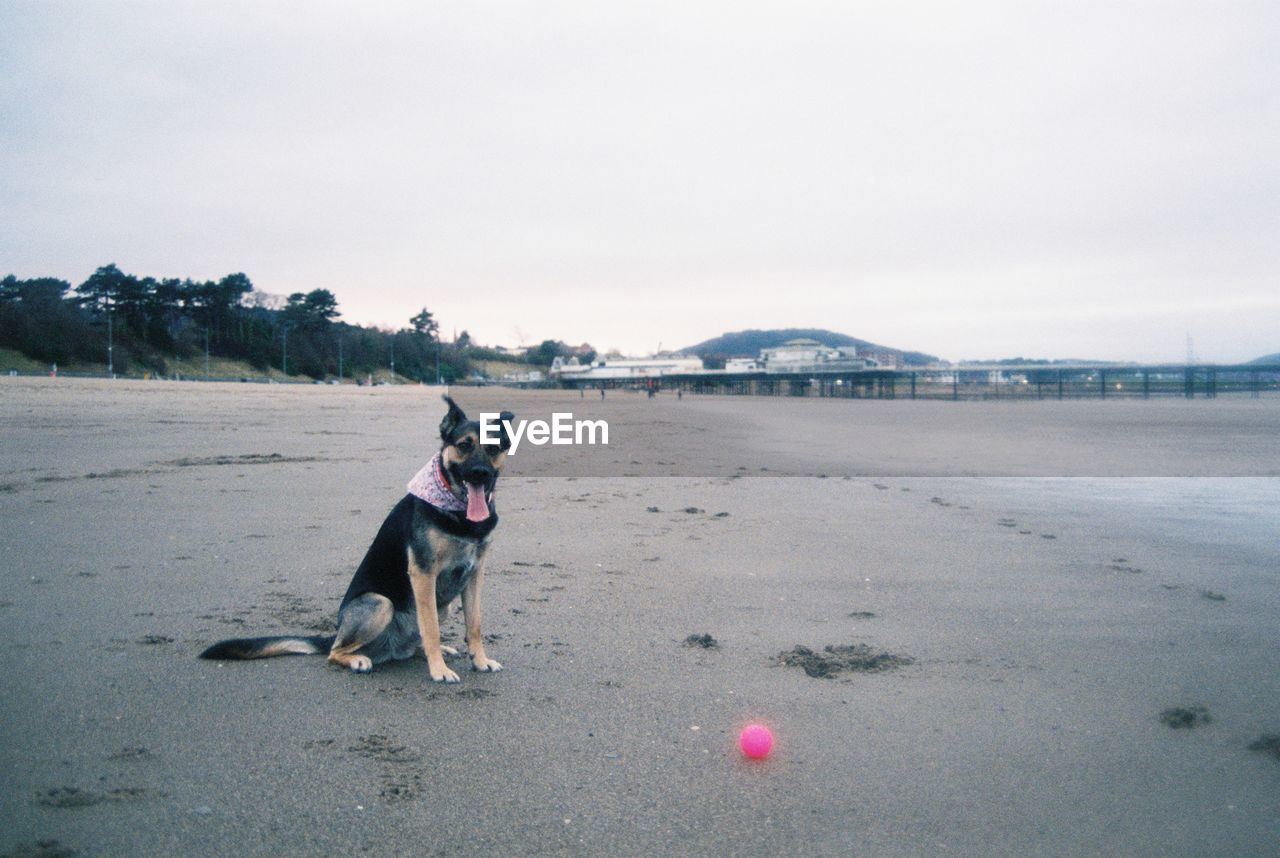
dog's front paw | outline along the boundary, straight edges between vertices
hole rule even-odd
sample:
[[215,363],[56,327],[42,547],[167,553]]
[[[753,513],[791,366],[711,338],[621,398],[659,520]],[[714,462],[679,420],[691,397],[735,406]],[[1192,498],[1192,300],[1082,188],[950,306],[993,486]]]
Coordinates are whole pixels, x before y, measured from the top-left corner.
[[358,673],[368,673],[372,671],[373,667],[373,663],[369,657],[356,655],[351,657],[348,661],[348,666],[351,671]]
[[502,670],[502,664],[494,660],[486,657],[482,658],[473,659],[473,670],[481,672],[497,672]]
[[433,682],[455,683],[461,682],[458,674],[445,666],[438,674],[434,670],[430,672]]

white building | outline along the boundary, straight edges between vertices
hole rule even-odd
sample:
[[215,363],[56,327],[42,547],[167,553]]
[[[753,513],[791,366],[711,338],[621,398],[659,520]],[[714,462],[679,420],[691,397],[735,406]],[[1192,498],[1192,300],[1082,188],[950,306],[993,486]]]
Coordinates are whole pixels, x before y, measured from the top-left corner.
[[549,371],[550,376],[565,381],[589,382],[599,380],[613,380],[654,377],[671,374],[682,374],[702,372],[702,362],[700,358],[668,357],[612,359],[601,359],[588,364],[580,364],[574,356],[566,360],[558,357],[553,362]]
[[837,347],[828,347],[815,340],[807,339],[796,339],[786,342],[781,346],[762,350],[759,359],[767,373],[804,373],[854,371],[878,368],[878,361],[858,356],[856,348],[851,346]]
[[536,383],[544,380],[544,374],[539,370],[531,370],[527,372],[507,373],[502,376],[502,380],[508,382],[522,383],[531,382]]

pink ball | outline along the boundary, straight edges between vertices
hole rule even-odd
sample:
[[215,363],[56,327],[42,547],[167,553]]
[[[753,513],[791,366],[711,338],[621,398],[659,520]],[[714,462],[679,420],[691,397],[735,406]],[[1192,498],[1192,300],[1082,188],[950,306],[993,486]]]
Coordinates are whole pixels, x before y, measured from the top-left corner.
[[762,724],[753,724],[745,727],[741,732],[739,738],[739,744],[742,751],[746,756],[752,759],[763,759],[770,754],[773,744],[773,736],[770,730]]

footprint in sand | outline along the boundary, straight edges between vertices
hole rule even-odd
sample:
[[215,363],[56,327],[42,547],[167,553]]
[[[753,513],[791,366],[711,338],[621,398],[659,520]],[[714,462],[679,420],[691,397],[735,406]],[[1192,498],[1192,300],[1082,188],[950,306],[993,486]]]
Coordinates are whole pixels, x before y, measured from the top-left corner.
[[1212,719],[1206,707],[1199,705],[1194,705],[1187,707],[1179,707],[1167,708],[1160,713],[1159,719],[1161,723],[1173,729],[1192,729],[1211,723]]
[[774,663],[779,665],[801,667],[809,677],[831,679],[844,672],[877,673],[891,671],[914,663],[915,659],[910,656],[878,651],[865,644],[827,645],[822,652],[816,652],[802,645],[796,645],[792,650],[782,652],[774,659]]
[[152,794],[150,790],[137,787],[125,787],[112,789],[104,793],[100,793],[75,787],[60,787],[38,792],[35,797],[36,803],[42,806],[61,809],[74,809],[92,806],[105,802],[116,802],[142,799]]
[[1264,734],[1248,746],[1249,750],[1267,755],[1280,761],[1280,734]]
[[1113,571],[1132,574],[1142,574],[1145,570],[1139,567],[1128,565],[1124,565],[1118,562],[1114,562],[1107,567]]
[[121,762],[142,762],[155,760],[156,756],[148,748],[139,746],[140,747],[126,747],[115,753],[108,755],[107,759],[110,761]]
[[75,850],[61,845],[60,841],[53,839],[41,839],[30,845],[18,845],[8,852],[4,854],[3,858],[74,858],[79,854]]
[[370,734],[359,738],[347,751],[380,764],[382,770],[380,775],[381,785],[379,795],[384,801],[397,802],[416,798],[421,792],[421,774],[404,768],[421,761],[421,754],[415,749],[395,742],[382,734]]
[[98,804],[106,800],[102,794],[73,787],[59,787],[37,793],[35,799],[36,803],[42,806],[62,809],[87,807]]

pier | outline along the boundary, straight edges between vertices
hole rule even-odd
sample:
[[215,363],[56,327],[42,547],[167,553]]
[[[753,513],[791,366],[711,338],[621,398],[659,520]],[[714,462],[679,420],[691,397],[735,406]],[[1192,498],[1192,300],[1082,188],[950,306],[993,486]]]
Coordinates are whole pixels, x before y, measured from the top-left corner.
[[1148,399],[1156,397],[1213,398],[1222,395],[1247,395],[1255,398],[1280,391],[1280,365],[1132,365],[1098,364],[1094,365],[969,365],[949,367],[887,369],[881,368],[830,373],[706,372],[589,380],[561,380],[558,385],[566,388],[647,390],[651,385],[659,390],[698,394],[873,399],[989,400]]

